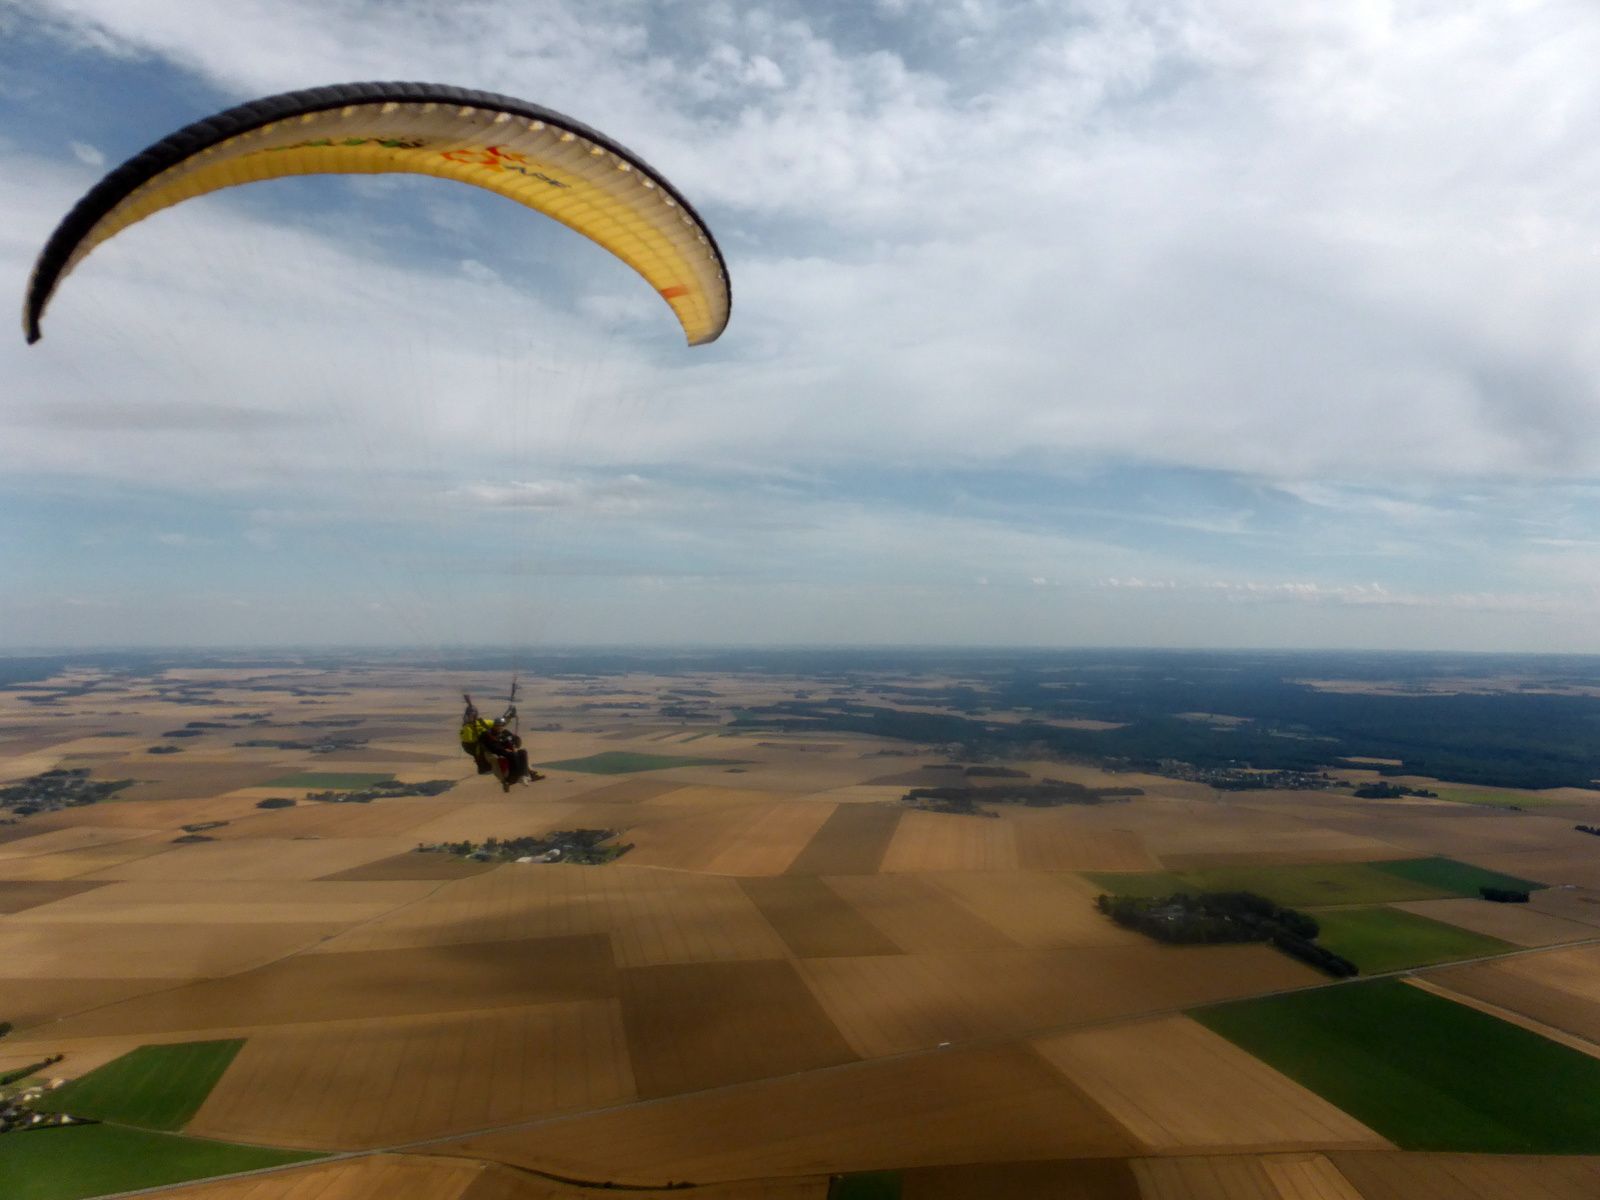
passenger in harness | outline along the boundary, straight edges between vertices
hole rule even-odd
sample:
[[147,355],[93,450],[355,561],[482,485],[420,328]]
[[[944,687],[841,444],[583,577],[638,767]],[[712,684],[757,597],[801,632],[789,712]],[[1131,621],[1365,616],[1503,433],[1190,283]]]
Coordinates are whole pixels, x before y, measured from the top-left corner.
[[463,751],[474,758],[479,774],[494,774],[506,793],[518,782],[532,783],[544,779],[543,775],[530,769],[527,752],[511,724],[518,716],[515,705],[510,705],[503,716],[491,720],[483,718],[467,695],[459,736]]

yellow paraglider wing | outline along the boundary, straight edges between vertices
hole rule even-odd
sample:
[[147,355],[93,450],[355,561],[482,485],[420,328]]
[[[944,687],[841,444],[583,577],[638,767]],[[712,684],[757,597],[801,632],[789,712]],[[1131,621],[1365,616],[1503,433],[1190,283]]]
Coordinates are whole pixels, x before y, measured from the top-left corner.
[[550,110],[507,97],[439,85],[407,83],[360,83],[303,90],[255,101],[184,128],[124,163],[88,192],[52,235],[34,267],[24,308],[24,329],[30,343],[39,340],[42,314],[61,279],[97,246],[139,220],[185,200],[231,186],[294,175],[401,172],[438,176],[494,191],[567,225],[629,264],[671,306],[692,346],[716,340],[728,322],[732,299],[724,262],[713,237],[688,202],[641,159],[592,129]]

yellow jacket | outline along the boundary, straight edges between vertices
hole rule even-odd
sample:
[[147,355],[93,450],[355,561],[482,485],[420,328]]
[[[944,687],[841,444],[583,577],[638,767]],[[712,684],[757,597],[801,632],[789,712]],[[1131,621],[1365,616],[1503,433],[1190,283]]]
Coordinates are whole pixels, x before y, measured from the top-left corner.
[[493,727],[492,720],[481,717],[462,724],[459,735],[462,748],[468,753],[475,753],[479,742],[484,733]]

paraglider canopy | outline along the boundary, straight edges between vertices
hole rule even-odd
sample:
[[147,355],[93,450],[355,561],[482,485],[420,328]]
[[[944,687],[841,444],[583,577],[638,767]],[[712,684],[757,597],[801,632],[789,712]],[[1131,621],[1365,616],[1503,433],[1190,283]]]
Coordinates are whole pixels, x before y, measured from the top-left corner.
[[176,203],[227,187],[291,175],[402,172],[452,179],[493,191],[558,220],[614,254],[641,275],[672,308],[692,346],[716,340],[727,324],[732,303],[725,264],[714,238],[687,201],[662,176],[621,145],[562,114],[510,97],[437,84],[376,82],[318,87],[253,101],[187,126],[124,162],[91,189],[57,227],[37,260],[27,290],[22,323],[29,343],[39,341],[42,314],[60,282],[90,251],[132,224]]

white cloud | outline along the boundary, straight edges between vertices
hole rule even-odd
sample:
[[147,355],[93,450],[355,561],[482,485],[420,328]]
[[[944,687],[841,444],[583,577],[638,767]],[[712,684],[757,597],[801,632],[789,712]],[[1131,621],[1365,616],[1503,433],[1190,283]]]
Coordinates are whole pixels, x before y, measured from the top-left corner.
[[[723,343],[692,355],[671,344],[665,309],[628,273],[568,254],[448,189],[358,178],[369,218],[320,211],[293,225],[245,195],[183,206],[99,249],[65,285],[40,348],[0,341],[0,466],[9,474],[146,483],[269,509],[354,512],[444,529],[473,511],[634,528],[650,545],[694,545],[712,574],[731,569],[710,548],[730,530],[785,528],[779,545],[741,541],[746,562],[793,561],[834,580],[992,581],[988,594],[1083,588],[1109,577],[1181,581],[1170,593],[1300,602],[1302,608],[1475,610],[1474,570],[1533,614],[1507,563],[1552,569],[1560,607],[1582,592],[1594,529],[1574,482],[1600,473],[1600,137],[1600,11],[1586,0],[1261,5],[1250,0],[1083,0],[1058,6],[880,0],[870,16],[794,4],[645,7],[616,0],[458,5],[294,0],[38,0],[31,13],[87,52],[175,64],[233,98],[352,78],[433,78],[530,96],[612,132],[674,178],[710,219],[731,259],[736,311]],[[1299,506],[1280,528],[1239,507],[1137,509],[1142,535],[1041,531],[1018,517],[971,522],[805,490],[781,503],[760,490],[782,475],[865,479],[871,471],[1088,473],[1112,463],[1234,473]],[[85,185],[80,170],[0,145],[0,272],[21,279],[39,243]],[[291,526],[262,518],[239,536],[281,547]],[[1226,581],[1294,577],[1314,554],[1341,560],[1277,585]],[[1257,559],[1240,564],[1211,549],[1248,539]]]
[[78,161],[86,165],[94,167],[105,166],[106,160],[104,153],[91,144],[79,141],[71,141],[69,145],[71,152]]

